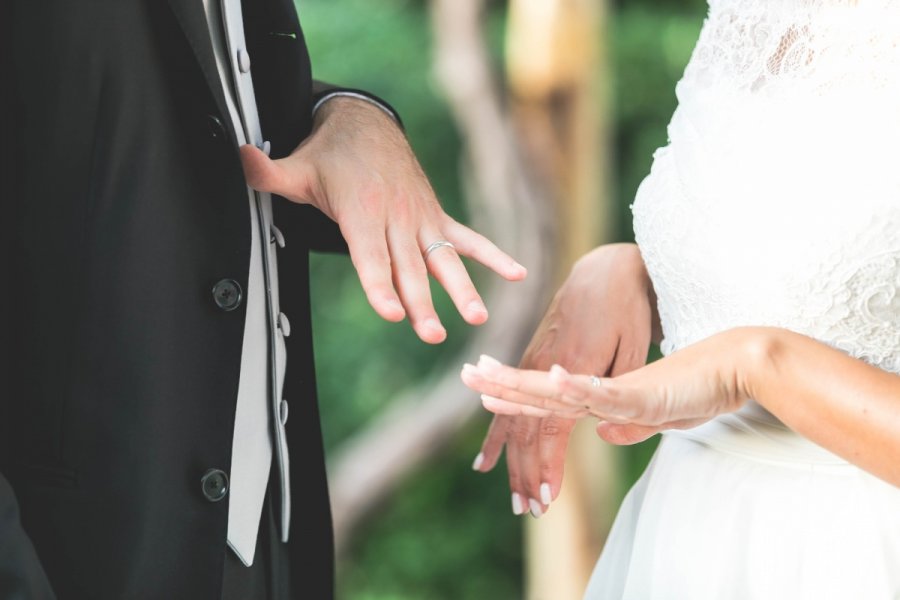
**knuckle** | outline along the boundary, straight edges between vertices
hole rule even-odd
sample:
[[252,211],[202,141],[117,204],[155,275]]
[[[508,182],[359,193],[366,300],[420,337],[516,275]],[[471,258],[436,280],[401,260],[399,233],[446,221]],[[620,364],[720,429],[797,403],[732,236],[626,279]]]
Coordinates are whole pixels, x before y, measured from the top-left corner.
[[563,431],[562,427],[558,423],[554,421],[546,421],[541,424],[539,432],[541,437],[549,438],[553,438],[559,436]]
[[526,448],[534,446],[536,441],[536,437],[533,431],[530,429],[516,428],[512,434],[512,438],[517,446]]

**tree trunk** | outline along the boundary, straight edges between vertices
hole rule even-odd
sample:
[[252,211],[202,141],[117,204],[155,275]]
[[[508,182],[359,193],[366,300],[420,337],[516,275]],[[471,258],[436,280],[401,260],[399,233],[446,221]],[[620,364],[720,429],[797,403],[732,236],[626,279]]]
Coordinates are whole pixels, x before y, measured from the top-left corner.
[[[531,163],[539,168],[546,188],[552,191],[558,216],[560,248],[555,272],[558,279],[564,277],[575,260],[600,242],[608,241],[613,220],[611,196],[608,192],[608,132],[605,79],[607,66],[600,42],[605,18],[605,3],[594,0],[510,0],[508,47],[508,71],[517,126],[522,132]],[[616,476],[614,449],[599,442],[590,423],[581,423],[572,434],[562,493],[544,518],[526,524],[526,597],[532,600],[565,600],[581,598],[589,576],[611,522]]]

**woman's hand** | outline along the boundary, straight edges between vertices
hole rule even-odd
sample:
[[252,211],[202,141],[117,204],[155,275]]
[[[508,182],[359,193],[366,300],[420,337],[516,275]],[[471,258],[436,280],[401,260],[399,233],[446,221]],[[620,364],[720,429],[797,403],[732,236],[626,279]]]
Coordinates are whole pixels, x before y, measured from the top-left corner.
[[539,418],[575,419],[591,416],[601,419],[596,431],[606,441],[617,444],[631,444],[641,441],[662,430],[694,427],[720,414],[737,410],[749,398],[743,366],[758,364],[754,357],[767,343],[767,329],[743,328],[718,334],[635,371],[617,377],[605,378],[588,375],[573,375],[557,364],[546,371],[519,369],[503,365],[489,357],[483,356],[477,366],[467,365],[462,370],[463,381],[471,388],[481,393],[484,407],[498,415],[518,415]]
[[[617,376],[644,365],[655,326],[655,297],[639,251],[634,244],[617,244],[600,247],[582,257],[556,295],[519,364],[525,369],[548,369],[554,364],[561,364],[574,371],[593,372]],[[572,419],[552,414],[536,417],[517,414],[496,415],[472,468],[481,472],[490,471],[497,463],[504,445],[514,513],[540,517],[560,491],[569,435],[575,423]]]
[[[314,205],[339,225],[368,300],[377,313],[388,321],[400,321],[407,315],[419,338],[431,344],[443,341],[447,334],[434,309],[427,274],[432,274],[447,291],[465,321],[476,326],[488,320],[487,310],[458,255],[472,257],[508,280],[522,280],[527,270],[485,238],[446,215],[399,126],[379,108],[361,100],[335,97],[318,110],[313,134],[284,159],[272,160],[251,144],[241,147],[241,158],[248,183],[257,190],[278,194],[294,202]],[[456,247],[441,246],[425,257],[426,250],[437,241],[449,241]]]

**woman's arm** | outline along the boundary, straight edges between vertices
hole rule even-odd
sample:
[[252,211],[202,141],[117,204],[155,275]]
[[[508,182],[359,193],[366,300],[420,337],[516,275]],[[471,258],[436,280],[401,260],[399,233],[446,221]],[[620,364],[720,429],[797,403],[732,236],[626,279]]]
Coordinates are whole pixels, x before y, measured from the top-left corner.
[[636,443],[664,429],[693,427],[725,412],[736,411],[751,397],[798,433],[894,485],[900,486],[900,377],[864,363],[826,345],[790,331],[758,327],[731,329],[685,348],[650,365],[617,378],[603,379],[570,374],[557,365],[545,372],[511,369],[485,356],[476,367],[469,365],[463,369],[463,379],[469,386],[482,392],[484,405],[493,412],[505,414],[557,415],[570,418],[592,415],[602,419],[597,431],[605,440],[619,444]]
[[[646,362],[653,332],[658,332],[655,297],[637,246],[633,244],[610,244],[596,248],[580,258],[556,294],[525,351],[519,366],[528,369],[548,369],[555,363],[575,371],[594,371],[614,377],[643,366]],[[473,467],[478,472],[489,472],[496,466],[504,449],[514,513],[541,517],[560,492],[569,437],[576,421],[557,417],[539,418],[517,415],[495,415]]]
[[799,334],[779,329],[767,329],[750,333],[750,358],[747,368],[739,370],[744,380],[741,384],[742,392],[754,399],[796,432],[894,485],[900,486],[900,376],[879,369]]

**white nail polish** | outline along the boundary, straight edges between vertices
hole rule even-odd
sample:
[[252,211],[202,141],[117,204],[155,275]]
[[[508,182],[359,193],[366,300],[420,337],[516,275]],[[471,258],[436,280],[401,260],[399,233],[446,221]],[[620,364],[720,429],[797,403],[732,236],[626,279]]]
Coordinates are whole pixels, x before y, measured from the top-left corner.
[[522,515],[525,511],[523,505],[522,497],[517,493],[512,493],[512,510],[515,515]]
[[541,502],[545,505],[549,506],[552,501],[551,486],[547,483],[541,483],[540,490]]
[[497,368],[502,367],[502,363],[501,363],[496,359],[484,354],[480,356],[479,363],[479,367],[493,368]]
[[543,512],[541,504],[537,501],[533,499],[529,499],[529,504],[532,515],[536,518],[540,518],[542,516]]
[[481,399],[484,403],[484,401],[491,402],[501,402],[501,399],[500,399],[496,397],[485,394],[481,394]]
[[462,372],[465,373],[473,375],[477,375],[478,370],[476,369],[478,368],[473,365],[468,363],[465,363],[462,368]]
[[475,458],[472,464],[472,469],[475,471],[479,471],[481,466],[484,461],[484,453],[479,453]]

